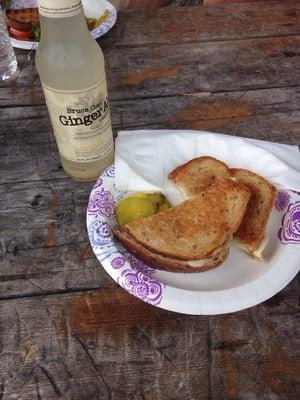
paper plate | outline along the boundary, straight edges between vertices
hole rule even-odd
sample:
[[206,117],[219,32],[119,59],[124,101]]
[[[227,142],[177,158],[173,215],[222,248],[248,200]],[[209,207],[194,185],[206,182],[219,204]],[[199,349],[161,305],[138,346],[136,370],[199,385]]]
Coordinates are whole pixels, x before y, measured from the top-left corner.
[[277,198],[268,223],[267,232],[269,242],[265,251],[265,262],[259,262],[251,259],[238,249],[232,248],[229,257],[220,267],[206,272],[186,274],[182,273],[173,273],[157,270],[139,260],[126,251],[119,241],[113,237],[112,231],[117,225],[115,217],[115,208],[117,203],[129,193],[117,190],[114,177],[115,169],[111,165],[98,179],[90,195],[87,211],[87,226],[90,243],[96,256],[109,275],[122,287],[136,297],[152,305],[165,309],[181,313],[199,315],[208,315],[228,313],[245,309],[258,304],[273,296],[287,285],[299,271],[300,261],[300,193],[289,190],[278,190]]
[[[117,19],[117,12],[115,8],[112,4],[105,0],[82,0],[84,10],[86,17],[98,19],[107,9],[108,14],[104,21],[91,32],[92,37],[96,39],[102,36],[110,30],[114,25]],[[18,40],[14,38],[11,38],[11,42],[14,47],[23,49],[32,50],[37,50],[38,42]],[[20,9],[33,7],[37,7],[37,0],[12,0],[10,8]]]

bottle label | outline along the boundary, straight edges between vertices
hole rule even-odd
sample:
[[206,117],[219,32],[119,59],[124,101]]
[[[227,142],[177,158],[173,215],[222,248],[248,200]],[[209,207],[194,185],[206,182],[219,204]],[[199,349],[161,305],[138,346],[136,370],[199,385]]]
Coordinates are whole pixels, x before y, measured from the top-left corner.
[[86,162],[96,161],[101,159],[107,155],[113,148],[113,140],[109,107],[107,96],[106,78],[104,80],[95,86],[79,91],[61,91],[42,84],[43,89],[59,152],[63,157],[71,161]]
[[81,13],[82,7],[81,0],[38,0],[39,13],[44,16],[50,18],[61,18],[70,17],[75,15]]

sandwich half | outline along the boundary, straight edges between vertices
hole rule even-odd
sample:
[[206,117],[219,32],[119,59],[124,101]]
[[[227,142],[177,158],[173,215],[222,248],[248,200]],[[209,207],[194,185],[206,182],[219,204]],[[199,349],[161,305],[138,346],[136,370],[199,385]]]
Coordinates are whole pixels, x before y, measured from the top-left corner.
[[267,243],[265,236],[265,231],[267,224],[274,202],[276,194],[276,189],[272,184],[262,177],[250,171],[243,169],[230,169],[222,162],[216,159],[209,157],[201,157],[193,159],[189,162],[178,167],[169,174],[169,179],[174,183],[184,196],[190,198],[205,187],[209,187],[212,181],[217,181],[224,178],[224,174],[237,182],[241,183],[248,187],[251,192],[251,196],[243,219],[234,236],[234,244],[245,251],[251,257],[259,260],[263,259],[263,251]]
[[129,223],[115,230],[114,234],[130,252],[143,261],[157,268],[170,271],[185,272],[199,272],[213,268],[221,264],[229,254],[229,247],[233,234],[238,228],[244,215],[250,196],[250,191],[242,184],[234,182],[228,178],[219,181],[210,187],[175,207],[156,214],[150,217]]
[[251,191],[251,196],[243,219],[234,237],[234,241],[237,246],[246,252],[252,257],[259,260],[263,259],[262,253],[267,244],[267,239],[265,236],[265,230],[276,196],[276,188],[264,178],[250,171],[243,169],[231,169],[231,174],[235,181],[239,182],[247,186]]

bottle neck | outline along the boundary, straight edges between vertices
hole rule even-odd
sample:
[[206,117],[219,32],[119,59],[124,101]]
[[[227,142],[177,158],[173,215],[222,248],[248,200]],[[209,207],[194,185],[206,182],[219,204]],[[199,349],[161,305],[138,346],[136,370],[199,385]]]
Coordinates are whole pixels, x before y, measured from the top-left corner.
[[81,1],[79,0],[38,0],[41,29],[41,40],[43,40],[44,33],[47,37],[51,36],[53,39],[58,38],[62,38],[62,33],[65,38],[71,36],[75,41],[77,36],[83,37],[83,35],[90,37],[90,33],[88,28]]

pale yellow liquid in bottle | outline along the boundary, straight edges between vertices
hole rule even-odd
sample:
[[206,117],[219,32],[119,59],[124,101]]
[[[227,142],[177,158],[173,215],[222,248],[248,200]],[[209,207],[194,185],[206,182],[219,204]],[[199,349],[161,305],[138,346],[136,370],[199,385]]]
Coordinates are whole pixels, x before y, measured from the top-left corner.
[[[50,18],[40,15],[42,34],[41,40],[36,55],[36,66],[42,82],[52,88],[59,90],[81,90],[93,86],[105,78],[105,65],[102,51],[96,41],[91,37],[87,27],[84,15],[81,13],[74,16],[63,18]],[[114,150],[113,147],[101,160],[85,162],[71,161],[65,158],[60,154],[61,163],[67,175],[76,180],[81,181],[88,181],[95,180],[105,168],[113,162],[114,156]]]

